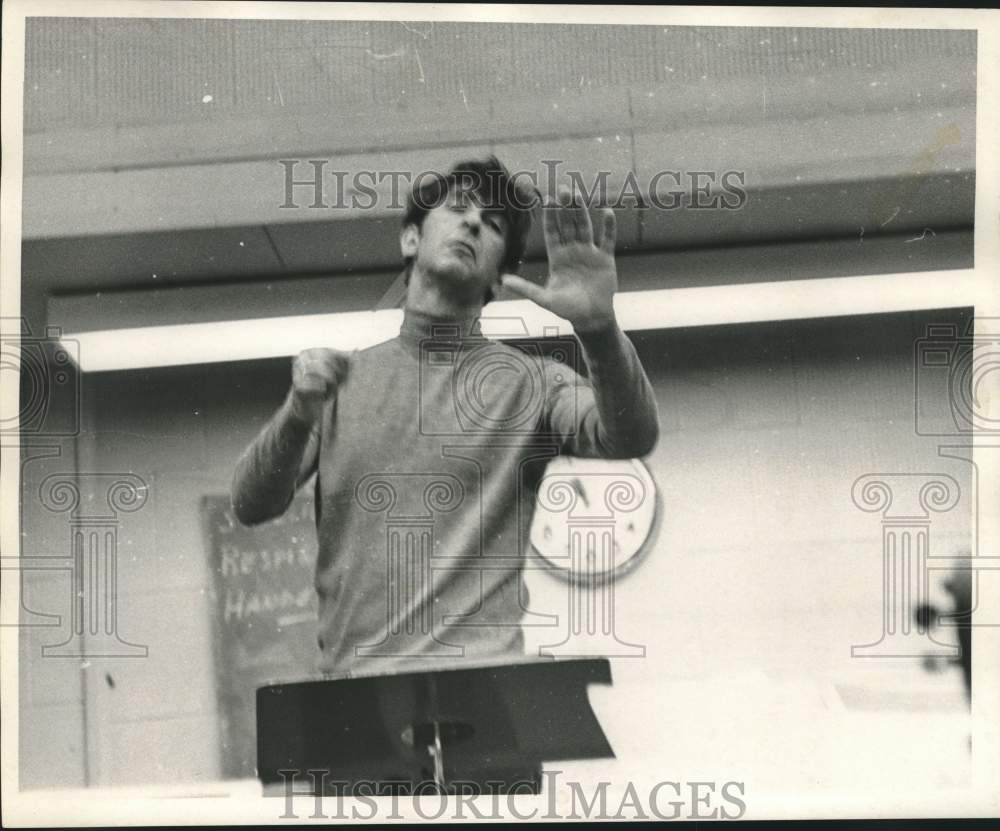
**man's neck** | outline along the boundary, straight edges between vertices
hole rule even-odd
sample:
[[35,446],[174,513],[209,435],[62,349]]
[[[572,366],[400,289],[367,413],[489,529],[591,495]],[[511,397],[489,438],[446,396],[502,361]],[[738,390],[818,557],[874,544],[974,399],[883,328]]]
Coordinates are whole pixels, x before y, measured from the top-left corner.
[[463,319],[478,318],[482,311],[482,299],[465,298],[457,296],[451,287],[444,287],[423,275],[414,272],[411,276],[405,302],[405,308],[434,318],[447,319]]

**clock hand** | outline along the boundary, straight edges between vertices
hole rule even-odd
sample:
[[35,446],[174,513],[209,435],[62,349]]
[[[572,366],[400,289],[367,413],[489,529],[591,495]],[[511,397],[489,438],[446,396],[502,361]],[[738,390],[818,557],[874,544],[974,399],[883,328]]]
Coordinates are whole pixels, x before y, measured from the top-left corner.
[[581,499],[586,507],[589,508],[589,501],[584,490],[581,482],[578,477],[574,477],[572,484],[574,490]]

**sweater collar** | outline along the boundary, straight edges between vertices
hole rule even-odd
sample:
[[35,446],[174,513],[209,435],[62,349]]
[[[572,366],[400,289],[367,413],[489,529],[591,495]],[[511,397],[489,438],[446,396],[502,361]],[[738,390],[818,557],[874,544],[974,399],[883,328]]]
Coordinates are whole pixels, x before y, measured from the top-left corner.
[[454,342],[458,341],[479,342],[486,340],[482,334],[479,314],[457,317],[439,316],[409,308],[405,308],[400,334],[400,339],[410,345],[417,346],[423,341],[432,338],[436,341]]

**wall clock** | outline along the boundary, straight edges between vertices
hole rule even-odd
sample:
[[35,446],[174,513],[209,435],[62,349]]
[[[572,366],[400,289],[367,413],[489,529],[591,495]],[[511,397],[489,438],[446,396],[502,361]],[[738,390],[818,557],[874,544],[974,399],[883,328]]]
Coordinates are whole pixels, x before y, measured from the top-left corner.
[[646,464],[641,459],[613,460],[560,456],[550,461],[538,489],[530,537],[531,549],[548,565],[551,572],[568,580],[589,580],[619,577],[635,568],[651,546],[658,530],[661,510],[659,494],[654,480]]

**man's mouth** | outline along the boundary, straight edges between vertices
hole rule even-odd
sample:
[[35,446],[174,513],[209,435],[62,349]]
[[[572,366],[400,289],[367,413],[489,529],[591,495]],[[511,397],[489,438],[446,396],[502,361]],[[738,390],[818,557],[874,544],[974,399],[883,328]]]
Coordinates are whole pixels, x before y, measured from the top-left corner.
[[458,250],[467,253],[475,262],[477,259],[476,249],[470,244],[463,241],[456,241],[451,245]]

